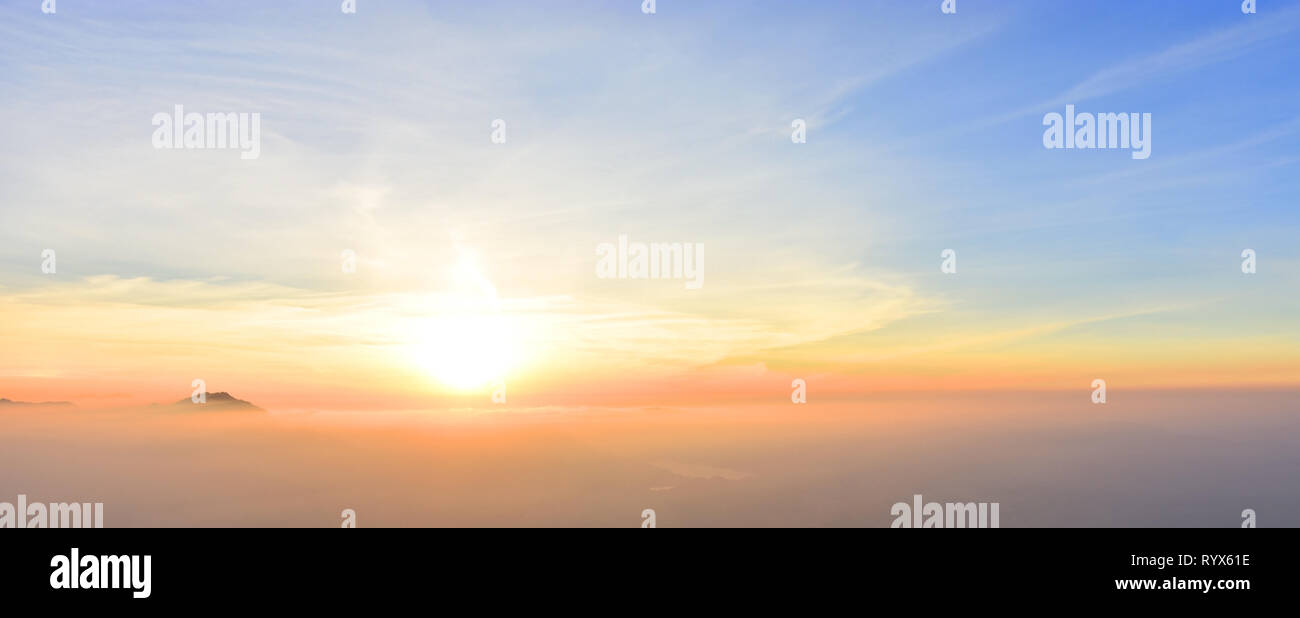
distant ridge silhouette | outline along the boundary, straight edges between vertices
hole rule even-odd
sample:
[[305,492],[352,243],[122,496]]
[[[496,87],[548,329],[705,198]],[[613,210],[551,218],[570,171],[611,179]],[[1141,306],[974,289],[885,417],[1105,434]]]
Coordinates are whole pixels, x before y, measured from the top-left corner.
[[168,407],[181,411],[197,412],[210,411],[236,411],[265,412],[265,410],[247,401],[238,399],[227,392],[205,393],[205,403],[194,403],[191,398],[186,398],[173,403]]
[[34,407],[61,408],[76,407],[70,402],[63,401],[55,402],[29,402],[15,401],[4,398],[0,398],[0,408],[11,407],[22,407],[27,408]]

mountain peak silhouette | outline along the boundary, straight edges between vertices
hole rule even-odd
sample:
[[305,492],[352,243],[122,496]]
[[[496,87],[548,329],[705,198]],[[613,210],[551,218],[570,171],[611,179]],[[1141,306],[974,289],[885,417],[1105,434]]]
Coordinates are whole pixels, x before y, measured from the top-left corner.
[[227,392],[205,393],[204,403],[196,403],[190,398],[180,400],[172,404],[172,408],[183,409],[190,411],[265,411],[265,410],[247,401],[236,398]]

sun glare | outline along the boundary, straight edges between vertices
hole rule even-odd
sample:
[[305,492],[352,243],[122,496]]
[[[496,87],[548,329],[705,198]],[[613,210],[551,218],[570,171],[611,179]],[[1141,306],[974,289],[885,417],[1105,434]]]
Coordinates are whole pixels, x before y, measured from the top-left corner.
[[417,349],[418,363],[434,378],[445,386],[458,390],[470,390],[484,387],[504,378],[512,357],[507,325],[501,316],[457,316],[444,318],[435,318]]
[[432,377],[444,386],[455,390],[466,391],[478,389],[504,379],[514,357],[512,330],[509,320],[497,311],[496,289],[477,269],[471,256],[464,256],[452,270],[452,279],[455,290],[442,309],[448,312],[430,318],[425,324],[415,350],[417,363]]

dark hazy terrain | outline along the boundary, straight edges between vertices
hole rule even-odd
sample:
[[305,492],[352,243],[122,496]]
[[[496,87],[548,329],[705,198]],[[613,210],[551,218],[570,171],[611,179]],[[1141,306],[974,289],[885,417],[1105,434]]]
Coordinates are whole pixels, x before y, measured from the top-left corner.
[[890,505],[921,493],[927,501],[1001,502],[1001,526],[1240,526],[1242,509],[1255,509],[1260,527],[1300,526],[1300,422],[1296,392],[1115,392],[1107,405],[1091,405],[1086,391],[1069,393],[890,395],[863,401],[695,409],[471,410],[387,413],[180,414],[167,405],[127,410],[9,408],[0,413],[0,501],[13,501],[20,492],[34,501],[104,502],[106,526],[338,526],[342,509],[356,510],[358,526],[640,526],[642,509],[655,508],[658,526],[890,526]]

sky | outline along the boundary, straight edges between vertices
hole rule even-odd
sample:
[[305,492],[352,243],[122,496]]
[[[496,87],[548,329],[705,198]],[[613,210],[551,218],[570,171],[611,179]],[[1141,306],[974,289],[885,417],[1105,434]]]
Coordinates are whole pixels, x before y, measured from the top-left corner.
[[[494,385],[504,380],[511,405],[685,405],[788,400],[793,379],[806,379],[811,397],[856,399],[881,392],[1077,390],[1085,400],[1096,378],[1123,389],[1289,389],[1300,383],[1300,273],[1295,196],[1300,194],[1300,3],[1263,0],[1249,16],[1234,2],[1141,1],[1111,6],[1059,1],[959,0],[957,14],[942,14],[939,1],[659,2],[651,15],[635,0],[546,3],[359,1],[355,15],[319,2],[58,2],[56,14],[43,14],[37,1],[0,1],[0,323],[0,396],[26,401],[67,400],[92,408],[183,400],[195,379],[272,410],[394,410],[489,404]],[[1066,108],[1152,114],[1151,157],[1138,161],[1122,150],[1044,149],[1043,117]],[[260,113],[260,157],[244,161],[235,150],[155,149],[151,118],[178,105],[189,111]],[[598,246],[630,240],[706,246],[703,283],[597,277]],[[957,273],[939,270],[946,249],[957,252]],[[1242,273],[1242,250],[1257,254],[1257,272]],[[806,122],[806,144],[791,141],[795,120]],[[56,273],[41,271],[47,248],[57,255]],[[492,141],[497,119],[505,121],[506,142]],[[354,273],[341,267],[345,250],[356,256]]]

